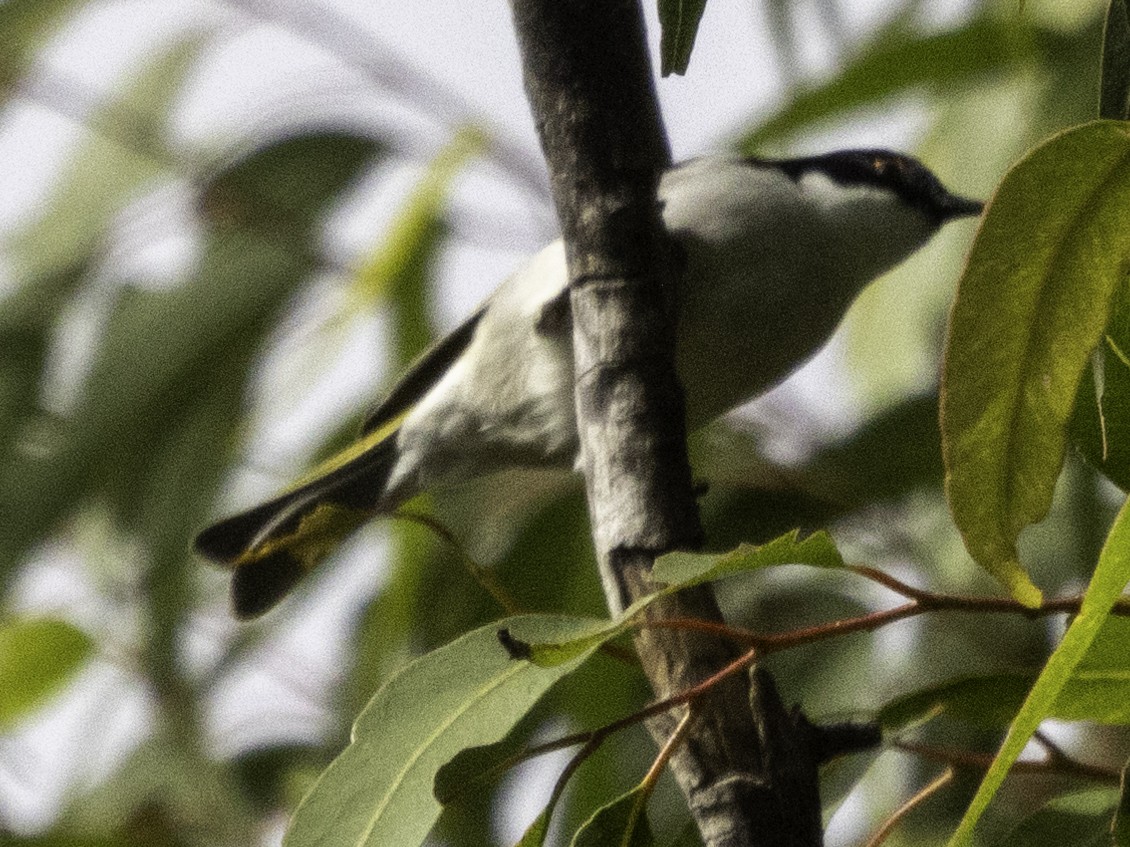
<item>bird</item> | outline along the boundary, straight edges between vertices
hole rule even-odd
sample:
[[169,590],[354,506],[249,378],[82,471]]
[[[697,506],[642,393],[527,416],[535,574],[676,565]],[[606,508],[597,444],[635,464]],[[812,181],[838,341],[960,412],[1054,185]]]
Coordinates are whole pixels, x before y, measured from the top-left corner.
[[[778,384],[823,347],[862,288],[926,244],[945,222],[982,213],[983,203],[951,193],[925,165],[908,155],[881,149],[851,149],[796,158],[708,155],[675,165],[660,176],[657,195],[662,221],[683,269],[677,285],[676,370],[684,391],[688,430],[692,430]],[[277,497],[208,526],[194,540],[197,553],[232,570],[232,607],[237,619],[255,618],[273,607],[348,535],[375,515],[388,514],[413,496],[516,466],[571,466],[578,457],[571,326],[567,318],[568,279],[565,246],[557,239],[504,281],[462,324],[418,358],[365,421],[359,439]]]

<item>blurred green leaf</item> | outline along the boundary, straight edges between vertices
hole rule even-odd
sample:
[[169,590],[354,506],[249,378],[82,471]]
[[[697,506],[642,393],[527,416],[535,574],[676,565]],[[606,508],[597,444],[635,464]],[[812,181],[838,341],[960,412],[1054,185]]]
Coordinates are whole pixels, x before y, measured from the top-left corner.
[[428,575],[434,571],[459,566],[444,555],[443,543],[436,539],[432,531],[418,524],[397,520],[389,528],[394,548],[389,555],[387,576],[380,590],[367,606],[355,630],[353,647],[349,655],[352,666],[348,679],[344,682],[340,700],[340,711],[343,727],[347,727],[388,677],[417,654],[455,636],[448,631],[446,639],[435,639],[425,609],[434,607],[429,592]]
[[82,5],[82,0],[6,0],[0,7],[0,96],[6,95],[6,90],[22,73],[34,54],[63,19]]
[[[11,519],[0,522],[0,576],[6,576],[27,548],[50,532],[80,499],[100,490],[108,494],[118,515],[133,528],[154,492],[144,484],[163,445],[178,437],[194,439],[195,456],[214,451],[196,476],[191,464],[197,459],[176,461],[175,479],[157,479],[153,484],[164,489],[161,500],[175,513],[178,485],[193,491],[198,505],[211,496],[240,417],[243,387],[250,375],[257,348],[313,265],[312,232],[296,232],[297,221],[311,222],[377,149],[371,140],[333,133],[283,140],[247,158],[217,178],[233,201],[232,184],[255,185],[257,179],[271,180],[274,197],[284,197],[288,186],[300,200],[292,218],[266,215],[243,221],[251,228],[239,229],[230,217],[210,232],[202,258],[191,281],[168,291],[126,290],[108,324],[81,401],[62,437],[61,447],[45,456],[25,455],[0,471],[0,511]],[[187,534],[179,542],[160,525],[164,519],[151,510],[149,529],[163,533],[162,547],[187,549]],[[190,420],[211,425],[209,433],[177,435],[176,421]],[[177,533],[186,533],[190,513],[184,507]],[[198,401],[211,409],[202,413]],[[283,233],[271,227],[281,222]]]
[[[896,698],[883,706],[876,716],[886,732],[895,732],[938,716],[946,716],[965,723],[989,729],[1004,728],[1013,720],[1037,678],[1036,672],[1018,671],[962,678]],[[1106,622],[1058,695],[1048,717],[1073,721],[1089,721],[1106,724],[1130,724],[1130,619],[1113,615]]]
[[669,842],[666,847],[703,847],[703,842],[696,824],[692,821],[689,821],[678,834],[673,841]]
[[234,773],[227,765],[192,747],[176,727],[149,737],[130,753],[126,761],[89,790],[72,799],[56,825],[61,833],[123,838],[124,844],[163,847],[215,847],[219,845],[244,845],[257,843],[257,823],[238,786]]
[[0,623],[0,732],[4,732],[56,695],[78,672],[93,652],[94,644],[84,632],[65,621],[53,618],[16,618]]
[[949,842],[950,847],[964,847],[972,842],[974,828],[1014,763],[1041,722],[1053,712],[1058,698],[1108,622],[1111,609],[1130,580],[1130,502],[1124,504],[1109,534],[1078,614],[1073,620],[1059,645],[1048,660],[1011,726],[1003,743],[954,835]]
[[1033,151],[1007,174],[986,213],[959,286],[951,320],[942,390],[942,435],[947,474],[947,493],[954,519],[973,558],[999,579],[1022,603],[1037,605],[1041,596],[1017,560],[1016,539],[1021,529],[1045,517],[1064,458],[1066,430],[1087,361],[1107,324],[1114,294],[1125,279],[1125,258],[1130,252],[1130,135],[1120,122],[1098,122],[1067,131]]
[[1100,87],[1099,117],[1116,120],[1130,120],[1130,9],[1126,0],[1110,0],[1104,30]]
[[935,488],[942,483],[943,473],[940,434],[938,424],[938,396],[931,392],[903,400],[870,420],[842,441],[823,448],[804,467],[803,476],[808,490],[821,492],[835,500],[855,504],[869,503],[899,497],[919,489]]
[[706,0],[658,0],[658,12],[661,29],[660,55],[661,59],[661,74],[666,77],[672,73],[682,75],[686,73],[699,27],[706,5]]
[[438,802],[445,805],[469,791],[473,791],[495,780],[513,764],[523,747],[508,737],[494,744],[475,746],[461,751],[437,771],[434,782],[433,792]]
[[[10,354],[0,367],[0,478],[5,477],[4,466],[15,460],[9,453],[10,446],[23,432],[23,424],[39,412],[36,402],[55,324],[62,308],[76,290],[95,257],[95,250],[113,214],[147,182],[163,171],[163,164],[146,150],[131,149],[92,132],[69,161],[44,215],[17,232],[6,244],[6,253],[13,263],[17,282],[13,292],[4,298],[0,316],[0,342]],[[121,94],[94,112],[91,122],[128,118],[134,125],[131,129],[160,127],[206,39],[200,35],[178,41],[145,68]],[[0,14],[23,15],[24,3],[8,3]],[[44,14],[64,8],[62,3],[42,3]],[[0,578],[6,570],[0,563]]]
[[1057,797],[1019,824],[1007,837],[994,843],[995,847],[1112,847],[1111,822],[1117,797],[1115,791],[1108,789],[1096,789]]
[[916,93],[923,88],[949,91],[1003,74],[1015,67],[1042,55],[1054,53],[1054,44],[1042,48],[1041,41],[1056,39],[1056,34],[1029,31],[1014,19],[980,15],[960,27],[927,34],[909,30],[900,19],[893,27],[879,31],[869,44],[863,46],[841,72],[824,84],[794,93],[783,108],[740,139],[736,146],[746,154],[755,154],[766,144],[780,140],[801,129],[881,102],[898,94]]
[[[80,835],[57,833],[50,831],[39,835],[23,837],[8,833],[0,826],[0,842],[7,847],[134,847],[135,842],[130,841],[126,836],[109,835],[105,836]],[[157,844],[147,844],[146,847],[162,847]]]
[[404,366],[428,346],[431,337],[426,299],[427,270],[444,232],[442,215],[452,183],[470,159],[485,148],[488,140],[479,129],[465,128],[456,133],[449,143],[431,162],[374,250],[362,262],[352,279],[351,292],[358,303],[368,307],[386,299],[393,299],[397,310],[395,352],[397,361]]
[[939,716],[946,716],[962,722],[990,729],[1006,727],[1015,717],[1037,677],[1034,672],[1003,673],[957,679],[926,689],[898,697],[881,707],[876,717],[885,732],[896,732]]
[[12,461],[12,454],[30,422],[42,413],[38,402],[41,395],[43,375],[49,357],[54,324],[65,301],[78,286],[88,269],[84,262],[30,281],[0,303],[0,349],[5,353],[0,359],[0,468]]
[[570,847],[654,847],[656,842],[649,825],[645,809],[648,792],[642,784],[597,810],[573,837]]
[[286,238],[299,235],[301,245],[309,241],[309,230],[336,199],[358,176],[360,170],[382,151],[382,146],[372,138],[340,131],[325,131],[286,135],[241,156],[218,172],[203,188],[200,204],[205,216],[222,232],[250,229],[273,235],[283,247]]
[[[147,64],[116,97],[98,107],[88,120],[91,125],[129,123],[114,137],[91,131],[68,161],[49,199],[44,203],[45,213],[13,234],[5,246],[19,279],[25,280],[51,275],[88,260],[102,238],[114,214],[138,194],[143,187],[167,171],[174,159],[164,146],[161,134],[175,101],[209,38],[204,33],[179,40]],[[118,135],[130,141],[128,145],[118,140]]]
[[511,658],[498,642],[500,629],[510,629],[520,640],[565,640],[593,623],[587,619],[534,615],[512,618],[480,628],[406,666],[384,685],[355,722],[351,744],[327,769],[296,812],[284,842],[291,847],[330,843],[408,847],[422,843],[441,811],[433,793],[434,779],[440,767],[465,748],[492,743],[504,737],[555,681],[576,668],[585,657],[548,669]]

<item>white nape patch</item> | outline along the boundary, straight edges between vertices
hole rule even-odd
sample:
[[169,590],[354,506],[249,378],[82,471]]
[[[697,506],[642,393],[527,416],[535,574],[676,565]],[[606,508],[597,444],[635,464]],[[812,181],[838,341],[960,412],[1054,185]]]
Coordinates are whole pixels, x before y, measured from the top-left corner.
[[853,207],[860,208],[897,202],[897,198],[889,191],[880,187],[864,183],[840,183],[821,170],[809,170],[802,173],[799,182],[800,191],[819,209],[826,212],[850,211]]

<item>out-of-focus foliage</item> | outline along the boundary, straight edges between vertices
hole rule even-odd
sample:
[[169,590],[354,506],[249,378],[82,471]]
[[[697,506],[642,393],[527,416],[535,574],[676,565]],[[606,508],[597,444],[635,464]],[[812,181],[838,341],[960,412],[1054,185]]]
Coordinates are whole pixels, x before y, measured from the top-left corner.
[[[447,538],[408,518],[386,521],[360,536],[292,599],[261,622],[235,631],[223,606],[224,579],[189,555],[191,536],[212,517],[281,486],[353,436],[370,393],[325,401],[338,359],[372,355],[361,370],[397,373],[439,333],[439,280],[472,228],[490,233],[490,220],[451,219],[449,198],[478,156],[522,182],[509,140],[448,114],[448,136],[411,155],[415,168],[402,184],[383,177],[405,165],[404,133],[328,108],[311,119],[288,93],[263,99],[227,137],[185,143],[173,120],[231,31],[210,21],[185,27],[101,97],[42,62],[63,26],[98,7],[88,0],[8,0],[0,5],[0,97],[63,112],[81,131],[34,215],[1,237],[5,285],[0,291],[0,574],[6,623],[0,639],[0,841],[17,845],[247,845],[278,842],[286,819],[324,772],[290,839],[299,844],[345,804],[372,823],[415,826],[396,844],[509,845],[547,802],[564,758],[534,759],[515,775],[491,767],[527,746],[620,719],[650,699],[640,673],[614,649],[547,671],[506,659],[490,625],[513,611],[605,619],[579,486],[561,474],[517,472],[411,503],[410,510],[451,528]],[[992,595],[997,586],[969,560],[944,507],[936,386],[945,316],[973,229],[958,228],[863,296],[840,340],[852,379],[804,408],[781,394],[746,419],[713,423],[691,443],[710,551],[768,542],[796,528],[830,528],[839,550],[815,537],[827,568],[766,567],[717,584],[730,622],[766,634],[872,615],[904,601],[839,565],[870,565],[927,591]],[[735,127],[730,143],[750,153],[783,153],[891,113],[917,124],[921,157],[960,193],[987,197],[1011,164],[1050,135],[1100,116],[1127,117],[1127,4],[984,1],[951,16],[914,0],[893,0],[881,20],[864,25],[853,2],[763,0],[785,91],[772,108]],[[784,695],[815,720],[882,719],[890,742],[965,753],[985,768],[1066,626],[1062,617],[939,613],[770,655]],[[1124,264],[1122,270],[1109,323],[1074,404],[1067,460],[1046,520],[1019,537],[1018,559],[1047,598],[1074,593],[1089,580],[1116,511],[1110,484],[1129,485],[1130,367]],[[1031,720],[1050,714],[1075,721],[1061,752],[1114,774],[1130,755],[1123,681],[1126,627],[1087,608],[1071,628],[1095,636]],[[1031,847],[1106,843],[1119,793],[1077,773],[1041,780],[1015,771],[976,831],[981,843]],[[632,810],[655,749],[638,726],[614,736],[581,765],[526,843],[560,844]],[[936,763],[895,748],[827,768],[830,844],[854,843],[938,772]],[[974,768],[901,822],[887,844],[943,845],[960,820],[982,773]],[[548,674],[481,720],[444,724],[476,695],[444,711],[444,697],[474,683],[489,660],[518,680]],[[345,797],[380,775],[363,756],[374,745],[408,746],[381,759],[421,765],[390,794],[407,812]],[[713,19],[700,2],[661,3],[681,24],[664,30],[663,58],[676,73]],[[646,809],[650,830],[659,844],[697,844],[676,788],[663,778]],[[178,197],[182,248],[171,275],[145,264],[148,213],[171,206]],[[429,111],[437,101],[417,68],[379,74],[367,63],[357,85]],[[287,12],[271,19],[332,53],[337,33],[346,64],[365,54],[365,35]],[[1069,162],[1049,167],[1022,198],[1030,215],[1007,226],[1006,242],[1083,183],[1061,184]],[[21,773],[54,767],[57,801],[33,823],[21,814]],[[312,434],[289,454],[268,437],[271,417],[298,409]],[[378,719],[392,691],[429,665],[448,679],[409,687],[393,721]],[[31,754],[62,725],[75,737],[66,765]],[[335,230],[349,214],[365,218],[365,245],[344,257]],[[802,72],[814,14],[829,59],[819,77]],[[128,691],[143,701],[129,733],[102,742]],[[824,402],[853,412],[826,432],[806,422]],[[1025,328],[993,306],[996,337],[1002,344]],[[432,715],[435,734],[416,746],[402,727]],[[294,658],[295,645],[326,642],[316,668]],[[492,742],[513,726],[505,740],[438,768],[461,747]],[[462,638],[480,640],[482,651],[448,662]],[[1125,555],[1116,532],[1103,561]],[[111,668],[113,693],[91,686]],[[379,193],[383,212],[356,201]],[[1041,485],[1046,501],[1058,460]]]
[[64,621],[41,618],[8,621],[0,625],[0,729],[10,729],[19,719],[32,712],[64,686],[89,657],[94,644],[85,633]]

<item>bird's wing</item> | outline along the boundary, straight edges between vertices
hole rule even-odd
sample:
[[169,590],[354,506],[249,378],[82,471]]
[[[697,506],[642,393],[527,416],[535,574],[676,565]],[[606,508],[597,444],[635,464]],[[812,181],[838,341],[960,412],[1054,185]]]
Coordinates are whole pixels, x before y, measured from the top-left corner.
[[382,402],[366,417],[362,429],[362,436],[366,435],[401,417],[430,390],[468,346],[487,307],[483,306],[463,322],[459,327],[425,351],[411,364],[406,372]]

